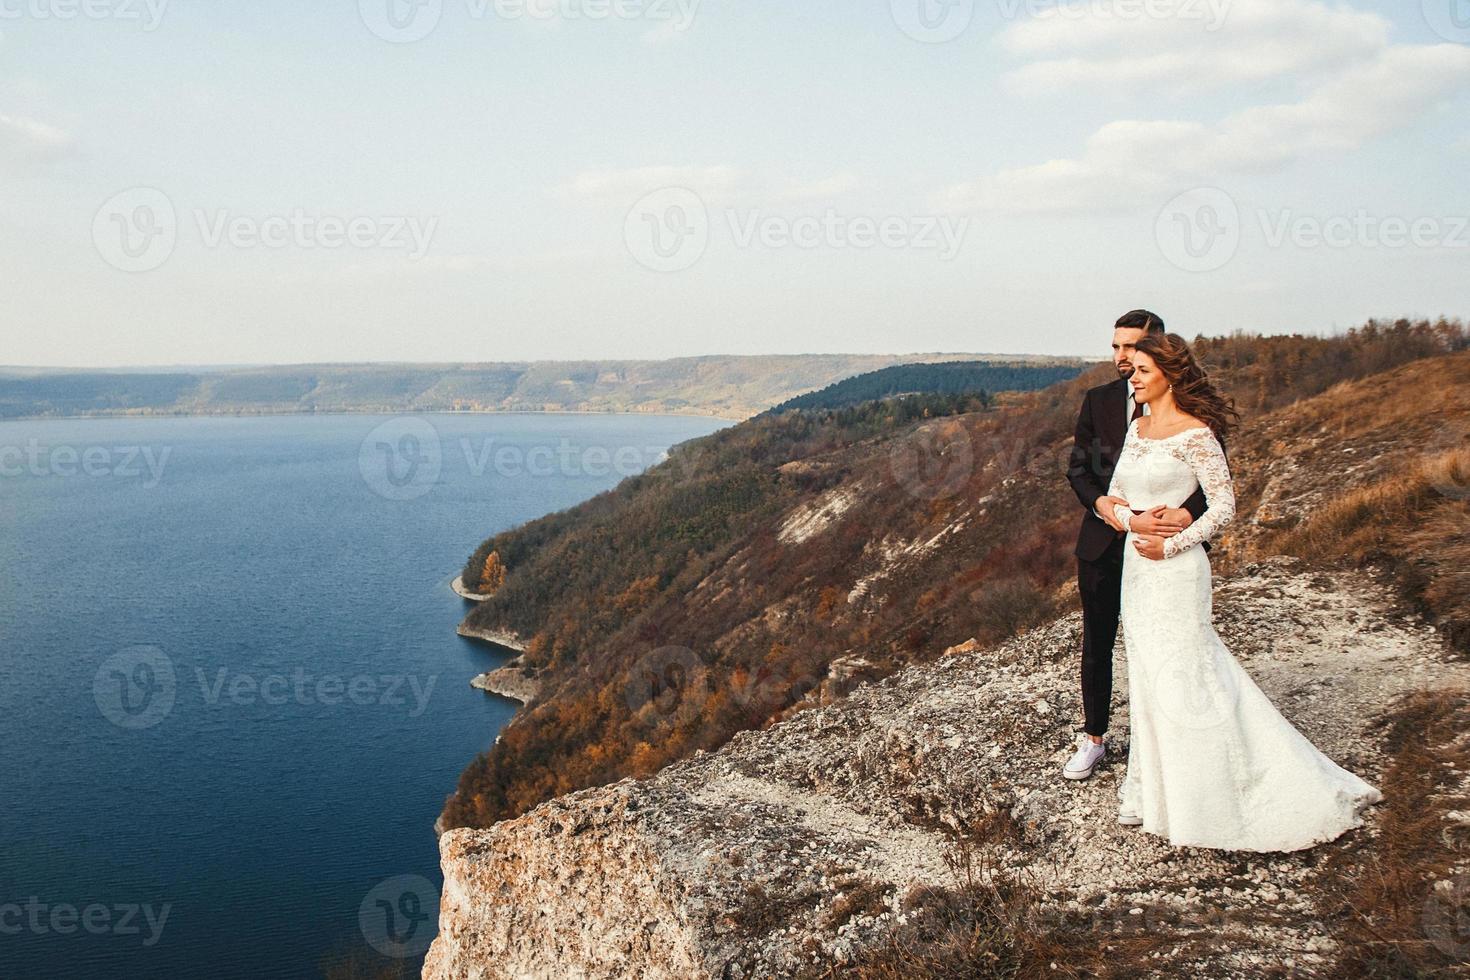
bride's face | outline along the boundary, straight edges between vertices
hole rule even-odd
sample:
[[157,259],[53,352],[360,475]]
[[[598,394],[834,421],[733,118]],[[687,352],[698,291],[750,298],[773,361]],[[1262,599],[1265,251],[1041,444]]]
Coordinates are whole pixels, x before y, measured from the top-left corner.
[[1132,356],[1134,370],[1128,382],[1133,386],[1135,401],[1141,404],[1155,402],[1169,391],[1169,382],[1154,360],[1149,354],[1136,350]]

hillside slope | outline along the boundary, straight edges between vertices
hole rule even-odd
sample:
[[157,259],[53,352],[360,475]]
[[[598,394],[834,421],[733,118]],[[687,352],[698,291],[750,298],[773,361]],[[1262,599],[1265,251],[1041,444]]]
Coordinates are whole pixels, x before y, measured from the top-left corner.
[[[1326,753],[1386,791],[1386,803],[1367,812],[1365,826],[1312,851],[1268,855],[1181,848],[1114,822],[1127,745],[1127,656],[1119,656],[1114,754],[1086,784],[1069,783],[1057,774],[1072,746],[1080,615],[1074,614],[994,649],[962,650],[855,690],[850,696],[668,767],[651,778],[582,790],[486,830],[456,829],[440,839],[445,881],[438,934],[423,972],[427,980],[515,978],[680,978],[866,976],[1357,976],[1390,962],[1384,939],[1407,927],[1400,967],[1446,968],[1470,953],[1458,922],[1467,891],[1455,892],[1470,867],[1470,745],[1465,736],[1470,664],[1449,655],[1432,628],[1394,614],[1383,591],[1351,573],[1319,574],[1290,558],[1249,567],[1217,588],[1216,614],[1223,639],[1281,711]],[[1381,876],[1410,882],[1402,901],[1365,901]],[[1441,766],[1406,757],[1394,718]]]
[[[1082,390],[1109,378],[1104,368],[1044,391],[1003,397],[990,409],[924,417],[893,404],[756,419],[675,448],[667,462],[580,506],[490,538],[470,557],[463,579],[472,588],[492,552],[506,573],[503,586],[465,619],[465,632],[518,636],[525,642],[519,668],[540,687],[537,700],[465,771],[440,826],[490,826],[562,793],[641,775],[829,698],[854,682],[879,678],[971,639],[991,646],[1075,606],[1073,545],[1080,511],[1062,478]],[[1450,638],[1463,644],[1466,501],[1462,445],[1452,434],[1470,432],[1470,354],[1458,324],[1371,325],[1338,339],[1236,337],[1197,343],[1208,365],[1239,401],[1248,421],[1229,446],[1241,484],[1241,517],[1214,554],[1219,569],[1278,553],[1307,553],[1391,578],[1406,608],[1427,611]],[[1439,391],[1436,419],[1405,424],[1413,399],[1385,412],[1384,391]],[[1415,507],[1412,548],[1382,538],[1395,527],[1393,489],[1401,482]],[[1308,491],[1313,479],[1337,490],[1331,501]]]

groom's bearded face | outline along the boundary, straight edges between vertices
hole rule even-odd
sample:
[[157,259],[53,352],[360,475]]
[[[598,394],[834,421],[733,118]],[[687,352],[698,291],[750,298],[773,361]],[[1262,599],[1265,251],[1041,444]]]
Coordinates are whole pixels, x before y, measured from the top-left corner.
[[1138,341],[1146,334],[1142,328],[1115,328],[1112,346],[1112,355],[1114,364],[1122,378],[1129,378],[1133,372],[1132,356]]

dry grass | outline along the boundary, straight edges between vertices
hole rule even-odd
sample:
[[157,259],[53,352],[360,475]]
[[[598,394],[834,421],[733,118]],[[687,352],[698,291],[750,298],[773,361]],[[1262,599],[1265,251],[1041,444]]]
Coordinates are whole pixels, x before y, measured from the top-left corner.
[[1140,965],[1172,941],[1157,929],[1114,929],[1109,921],[1064,921],[1042,913],[1039,893],[1029,882],[1026,870],[1005,866],[998,858],[1001,844],[1016,840],[1016,828],[1004,810],[961,833],[950,832],[952,844],[947,860],[957,884],[950,888],[916,887],[903,898],[904,923],[893,922],[880,942],[864,951],[856,964],[825,964],[807,974],[811,980],[973,980],[977,978],[1119,978],[1139,975]]
[[1056,615],[1056,610],[1047,592],[1039,588],[1028,579],[1018,577],[989,582],[973,592],[971,596],[975,621],[975,638],[988,645],[1002,642],[1033,626],[1043,623]]
[[1470,654],[1470,448],[1456,448],[1429,456],[1410,458],[1403,467],[1366,486],[1345,493],[1313,512],[1302,525],[1263,537],[1253,549],[1257,555],[1282,554],[1349,562],[1359,567],[1377,567],[1389,575],[1401,598],[1433,618],[1454,647]]
[[891,886],[885,883],[868,880],[853,880],[839,883],[838,887],[843,889],[842,897],[834,902],[828,914],[825,925],[830,929],[839,927],[855,916],[880,914],[886,909],[885,896]]
[[726,917],[726,924],[749,936],[765,935],[785,926],[797,914],[819,903],[823,896],[820,890],[809,888],[797,894],[784,897],[773,895],[759,882],[750,881],[745,883],[739,906]]
[[1411,699],[1385,722],[1390,760],[1380,784],[1385,795],[1379,836],[1371,852],[1352,848],[1333,853],[1322,882],[1341,951],[1334,976],[1373,978],[1470,975],[1470,930],[1465,929],[1470,910],[1470,886],[1446,893],[1434,891],[1433,882],[1452,878],[1455,859],[1470,849],[1470,841],[1446,828],[1464,827],[1446,819],[1448,811],[1466,808],[1470,798],[1461,794],[1461,782],[1470,770],[1470,743],[1464,736],[1470,723],[1470,704],[1461,692],[1426,692]]
[[[1329,852],[1316,887],[1322,892],[1322,914],[1340,948],[1337,961],[1314,976],[1372,979],[1470,976],[1470,876],[1454,877],[1457,858],[1462,866],[1470,846],[1470,828],[1446,817],[1450,811],[1470,809],[1461,781],[1470,773],[1470,700],[1460,691],[1415,694],[1378,725],[1390,761],[1379,783],[1385,794],[1378,835]],[[905,898],[908,923],[895,926],[854,965],[827,964],[809,976],[826,980],[960,980],[964,978],[1125,978],[1166,969],[1171,947],[1197,955],[1228,941],[1222,933],[1185,921],[1176,929],[1162,918],[1070,919],[1040,914],[1040,895],[1026,883],[1025,871],[1000,866],[995,845],[1008,831],[1001,820],[955,839],[950,861],[959,885],[949,889],[918,889]],[[1436,882],[1453,881],[1454,890],[1435,890]]]

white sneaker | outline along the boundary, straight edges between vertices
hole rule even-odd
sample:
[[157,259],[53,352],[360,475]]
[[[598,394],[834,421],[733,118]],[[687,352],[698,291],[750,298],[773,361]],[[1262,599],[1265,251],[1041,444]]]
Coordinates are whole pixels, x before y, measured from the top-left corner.
[[1096,766],[1105,754],[1104,743],[1096,743],[1089,737],[1084,734],[1081,738],[1078,750],[1065,766],[1063,772],[1064,777],[1075,780],[1082,780],[1091,776]]
[[1143,822],[1141,817],[1135,814],[1120,811],[1117,820],[1120,825],[1127,826],[1141,826]]

